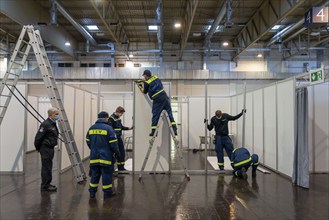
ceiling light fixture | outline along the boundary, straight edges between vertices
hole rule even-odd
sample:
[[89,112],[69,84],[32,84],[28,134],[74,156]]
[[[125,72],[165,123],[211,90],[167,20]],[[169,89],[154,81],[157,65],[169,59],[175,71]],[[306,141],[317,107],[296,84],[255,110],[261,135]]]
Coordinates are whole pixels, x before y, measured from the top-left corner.
[[180,28],[181,26],[181,24],[179,23],[175,23],[174,26],[176,28]]
[[193,36],[196,37],[200,37],[201,35],[201,33],[200,32],[197,32],[193,33]]
[[263,57],[262,56],[262,54],[260,53],[256,56],[259,58]]
[[129,54],[129,58],[133,58],[135,56],[133,54]]
[[281,28],[283,26],[281,25],[274,25],[272,28],[272,30],[277,30]]
[[157,31],[158,30],[158,26],[156,25],[149,25],[148,28],[149,31]]
[[65,46],[70,46],[71,45],[69,41],[66,41],[65,44]]
[[223,41],[223,46],[228,46],[229,44],[229,43],[225,41],[224,43]]
[[97,25],[87,25],[86,28],[87,26],[88,30],[93,31],[98,31],[99,29]]

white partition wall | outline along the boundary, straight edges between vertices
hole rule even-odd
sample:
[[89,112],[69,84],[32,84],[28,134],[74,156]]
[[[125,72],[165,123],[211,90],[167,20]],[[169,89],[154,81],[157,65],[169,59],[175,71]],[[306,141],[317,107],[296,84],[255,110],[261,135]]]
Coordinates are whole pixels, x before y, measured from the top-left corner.
[[75,89],[75,94],[74,113],[74,126],[73,130],[74,138],[75,139],[78,150],[79,153],[81,158],[83,158],[83,147],[85,140],[85,136],[83,128],[84,120],[84,113],[83,115],[84,109],[83,110],[84,102],[84,91],[77,89]]
[[[188,115],[189,124],[188,131],[189,138],[188,141],[188,145],[189,149],[198,149],[200,145],[200,136],[204,136],[205,134],[205,126],[203,120],[205,117],[205,98],[203,97],[189,97],[188,102],[189,103],[188,110],[189,108]],[[204,145],[200,146],[204,148]]]
[[[84,95],[84,106],[83,110],[84,110],[83,116],[84,114],[83,136],[84,140],[88,130],[93,123],[91,119],[92,99],[91,101],[92,96],[91,93],[85,92]],[[84,145],[82,158],[86,158],[90,156],[90,151],[88,146],[85,141],[84,142],[83,140]]]
[[[15,97],[12,97],[7,110],[4,118],[0,127],[0,172],[23,172],[23,160],[25,151],[26,141],[25,133],[26,127],[26,111],[24,107],[19,103]],[[17,89],[26,97],[26,84],[17,84]],[[4,104],[4,100],[0,100],[0,104]],[[4,88],[5,91],[8,88]]]
[[[27,142],[26,151],[28,152],[33,151],[35,150],[34,143],[34,139],[38,129],[39,124],[38,122],[31,114],[27,113],[27,129],[26,133],[27,137]],[[38,97],[32,96],[28,96],[27,100],[28,100],[31,105],[38,111]],[[29,105],[28,108],[31,111],[33,111],[31,107]]]
[[[243,121],[242,116],[241,118],[235,121],[232,121],[231,124],[236,124],[237,131],[235,147],[242,147],[242,137]],[[237,96],[237,104],[236,113],[233,114],[233,113],[230,115],[234,116],[240,113],[243,108],[244,96],[245,95],[241,94]]]
[[[237,124],[234,122],[229,122],[229,126],[228,124],[230,131],[230,133],[234,135],[234,143],[238,142],[237,141],[238,132],[237,131]],[[238,110],[237,109],[237,96],[233,96],[232,98],[231,96],[231,113],[232,115],[236,115]]]
[[[293,169],[293,165],[295,138],[295,79],[288,79],[251,92],[247,92],[246,97],[246,106],[247,112],[246,116],[245,147],[252,153],[258,154],[260,162],[269,167],[291,177]],[[232,113],[236,108],[238,112],[243,108],[243,94],[231,98]],[[242,120],[239,119],[236,131],[237,131],[237,135],[238,145],[242,142]]]
[[[63,98],[65,111],[69,121],[71,129],[74,129],[74,120],[75,114],[74,110],[75,98],[75,88],[74,88],[70,86],[64,85],[63,90]],[[71,165],[68,153],[64,144],[62,142],[61,147],[61,170],[64,170],[70,167]]]
[[[132,96],[128,98],[126,96],[124,100],[123,107],[124,107],[126,111],[124,115],[123,116],[122,121],[123,125],[127,127],[131,127],[133,124],[133,101]],[[128,130],[130,131],[123,131],[123,135],[124,137],[128,137],[132,136],[132,130]]]
[[[264,134],[263,123],[263,89],[261,89],[253,92],[253,133],[254,146],[253,144],[254,153],[258,155],[259,156],[259,160],[262,164],[264,162],[263,159],[264,158],[263,153],[264,140],[263,139]],[[250,113],[251,112],[247,113],[250,114]]]
[[320,84],[308,87],[309,107],[309,147],[310,167],[310,171],[316,173],[329,173],[329,110],[329,83]]
[[274,85],[264,88],[264,147],[264,164],[276,170],[277,168],[277,139],[276,135],[277,130],[276,123],[276,111],[277,113],[276,107],[277,109],[276,100],[276,85]]
[[[140,171],[146,154],[149,147],[149,141],[150,139],[149,134],[151,131],[151,120],[152,116],[151,107],[152,104],[147,95],[141,93],[136,84],[135,86],[134,101],[134,124],[135,128],[133,142],[134,140],[134,156],[133,161],[134,167],[134,171]],[[170,154],[169,156],[170,142],[169,129],[167,123],[163,122],[163,127],[159,129],[158,137],[154,143],[151,153],[149,157],[144,171],[169,172],[169,166]],[[170,91],[170,87],[168,84],[164,84],[165,90]]]
[[277,154],[278,162],[278,171],[279,171],[291,177],[292,176],[293,168],[294,149],[295,129],[295,80],[288,80],[290,81],[282,82],[277,84],[277,130],[278,144],[277,142],[278,150]]

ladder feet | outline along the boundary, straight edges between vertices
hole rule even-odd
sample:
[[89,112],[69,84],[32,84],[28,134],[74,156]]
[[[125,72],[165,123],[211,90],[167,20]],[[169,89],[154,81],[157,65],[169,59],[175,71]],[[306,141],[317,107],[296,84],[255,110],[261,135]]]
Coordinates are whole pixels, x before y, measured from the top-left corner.
[[190,182],[190,176],[189,175],[185,175],[185,176],[188,182],[189,180]]
[[139,182],[142,182],[142,178],[141,175],[138,179]]

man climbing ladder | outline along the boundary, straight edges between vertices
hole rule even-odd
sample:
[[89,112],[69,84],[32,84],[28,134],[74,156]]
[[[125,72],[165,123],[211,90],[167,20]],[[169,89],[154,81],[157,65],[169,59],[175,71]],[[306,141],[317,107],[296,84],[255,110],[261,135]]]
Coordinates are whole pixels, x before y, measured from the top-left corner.
[[138,82],[138,86],[140,90],[144,93],[149,95],[150,99],[153,100],[152,109],[152,129],[150,135],[151,136],[153,136],[155,132],[158,121],[163,110],[166,110],[168,114],[174,133],[177,137],[177,128],[176,123],[173,117],[169,98],[164,90],[163,84],[162,83],[160,79],[156,76],[152,76],[151,71],[149,70],[145,70],[143,74],[143,76],[145,80],[141,80]]

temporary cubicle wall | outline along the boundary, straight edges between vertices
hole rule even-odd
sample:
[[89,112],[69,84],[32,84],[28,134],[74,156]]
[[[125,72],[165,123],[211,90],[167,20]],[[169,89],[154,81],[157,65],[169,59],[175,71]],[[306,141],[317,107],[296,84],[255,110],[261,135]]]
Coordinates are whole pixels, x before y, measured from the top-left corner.
[[[272,169],[291,177],[293,169],[293,156],[295,141],[295,79],[289,79],[287,80],[281,81],[253,91],[246,94],[246,107],[247,111],[246,115],[245,142],[246,147],[251,153],[255,153],[259,155],[260,162]],[[236,114],[240,112],[243,107],[243,94],[231,97],[232,113]],[[232,132],[237,134],[237,146],[241,148],[242,140],[242,121],[240,118],[235,129],[233,126]]]
[[[151,131],[151,123],[152,113],[151,108],[152,104],[148,96],[140,92],[139,88],[135,84],[134,95],[134,112],[135,114],[134,121],[133,142],[134,140],[133,159],[133,171],[140,171],[148,149],[150,144],[149,143],[150,138],[149,135]],[[162,127],[159,128],[159,132],[156,139],[154,143],[144,171],[161,172],[169,172],[170,168],[169,167],[170,156],[169,152],[170,148],[170,139],[169,128],[167,122],[163,120]],[[170,84],[163,82],[164,88],[168,95],[170,94]]]
[[[85,137],[88,130],[92,124],[94,124],[97,118],[97,96],[93,95],[89,92],[80,89],[75,87],[72,84],[68,85],[64,84],[63,89],[63,96],[64,106],[70,125],[73,130],[73,133],[81,159],[88,158],[90,154],[89,149],[85,141]],[[68,169],[71,165],[68,153],[64,144],[62,142],[61,147],[61,171]]]
[[310,171],[314,173],[329,173],[329,82],[326,83],[324,83],[311,86],[308,87],[308,93],[309,115],[309,140],[309,152],[310,164],[309,162]]
[[[26,127],[26,112],[24,107],[19,103],[15,97],[12,97],[7,110],[4,118],[0,127],[0,172],[23,172],[24,156],[26,141],[25,133]],[[26,84],[17,84],[16,88],[26,97]],[[4,105],[3,100],[0,100],[0,105]],[[5,91],[8,88],[4,88]]]

